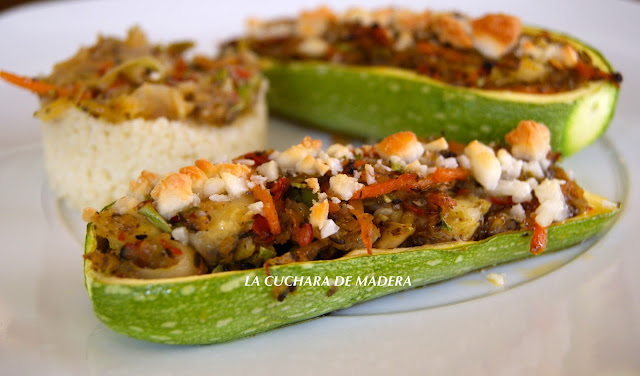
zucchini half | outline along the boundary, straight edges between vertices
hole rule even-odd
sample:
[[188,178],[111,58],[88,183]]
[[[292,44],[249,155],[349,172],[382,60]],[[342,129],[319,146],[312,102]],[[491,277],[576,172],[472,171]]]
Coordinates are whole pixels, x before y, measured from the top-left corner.
[[[273,297],[273,287],[265,285],[265,269],[257,269],[169,279],[145,280],[113,277],[99,273],[85,260],[85,283],[98,319],[115,331],[128,336],[149,341],[170,344],[209,344],[237,339],[318,316],[391,293],[451,278],[485,267],[530,257],[529,247],[532,231],[522,231],[497,235],[478,242],[459,242],[389,250],[373,250],[373,255],[367,255],[366,250],[356,250],[336,260],[295,263],[271,267],[270,276],[294,276],[329,278],[353,276],[350,286],[331,287],[302,285],[280,302]],[[597,196],[584,192],[593,210],[587,214],[550,226],[548,232],[547,252],[559,250],[580,242],[607,228],[619,212],[619,207]],[[357,278],[376,277],[380,276],[410,278],[411,286],[379,286],[357,285]],[[84,252],[89,253],[97,247],[97,241],[93,224],[88,223]],[[257,277],[261,285],[245,286],[246,281],[252,282]]]
[[[486,142],[503,140],[503,136],[521,119],[530,119],[545,124],[551,131],[552,147],[567,157],[595,141],[607,128],[613,115],[619,90],[613,83],[604,80],[592,82],[576,90],[553,94],[531,94],[497,90],[485,90],[453,86],[404,69],[389,67],[371,67],[342,65],[316,61],[302,62],[282,62],[269,58],[262,58],[262,70],[269,80],[268,104],[273,112],[329,130],[362,137],[382,138],[397,131],[410,130],[421,136],[444,135],[460,142],[468,142],[476,139]],[[594,65],[605,72],[613,72],[610,64],[597,50],[569,36],[526,26],[523,31],[532,34],[546,33],[573,46],[579,51],[585,51],[591,58]]]

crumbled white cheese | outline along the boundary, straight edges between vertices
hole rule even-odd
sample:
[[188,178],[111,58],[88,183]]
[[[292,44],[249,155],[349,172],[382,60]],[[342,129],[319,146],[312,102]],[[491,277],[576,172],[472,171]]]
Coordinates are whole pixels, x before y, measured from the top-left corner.
[[546,157],[550,149],[550,130],[544,125],[531,120],[524,120],[519,122],[516,128],[505,135],[505,139],[508,144],[512,145],[511,152],[514,157],[525,160],[532,161],[540,160]]
[[264,187],[266,183],[268,180],[266,177],[258,174],[252,174],[250,177],[250,182],[254,183],[254,187],[255,185],[259,185]]
[[231,199],[228,195],[220,194],[214,194],[210,196],[209,195],[209,200],[213,202],[227,202],[231,200]]
[[566,44],[562,45],[555,43],[546,44],[541,46],[534,44],[530,37],[522,37],[515,55],[519,57],[527,56],[537,61],[544,63],[553,60],[561,65],[565,67],[573,67],[578,61],[578,53],[574,48]]
[[321,238],[323,239],[328,237],[338,232],[340,228],[337,225],[332,219],[327,219],[327,220],[324,225],[321,229]]
[[503,287],[505,283],[505,275],[501,273],[488,273],[486,277],[487,281],[488,281],[497,287]]
[[[335,175],[343,170],[342,164],[339,159],[330,157],[317,161],[318,170],[323,176],[327,171],[331,171],[331,175]],[[322,166],[322,170],[321,167],[319,167]]]
[[498,195],[511,196],[514,203],[518,203],[527,202],[532,199],[531,191],[531,187],[526,181],[514,180],[499,180],[496,189],[492,190],[492,194]]
[[231,198],[235,198],[240,196],[248,191],[247,182],[245,178],[239,177],[227,172],[222,172],[221,177],[225,184],[225,189],[227,193]]
[[411,33],[409,32],[403,31],[405,32],[401,32],[395,44],[394,43],[394,48],[398,51],[402,51],[407,49],[413,45],[414,43],[413,37]]
[[343,174],[338,174],[330,178],[330,189],[341,199],[346,201],[350,199],[356,191],[360,190],[364,185],[360,183],[354,178],[350,176]]
[[344,13],[342,17],[344,21],[349,22],[360,24],[364,26],[368,26],[372,25],[375,21],[371,13],[366,9],[354,7],[349,9]]
[[466,169],[471,169],[471,164],[468,157],[466,155],[462,154],[457,157],[458,165]]
[[303,159],[296,164],[295,169],[296,172],[309,175],[312,175],[316,173],[316,168],[317,162],[315,158],[309,155]]
[[182,210],[190,206],[198,197],[192,191],[191,186],[192,182],[188,175],[178,173],[174,173],[168,175],[159,182],[150,193],[151,197],[155,200],[156,209],[161,216],[165,219],[169,219]]
[[509,214],[510,216],[519,222],[524,222],[526,218],[526,214],[524,209],[522,205],[520,204],[516,204],[510,209]]
[[376,183],[374,167],[369,164],[365,164],[364,168],[365,170],[365,179],[367,184],[370,185]]
[[160,180],[160,176],[154,173],[144,170],[143,170],[140,175],[137,179],[129,183],[129,195],[134,198],[140,201],[144,201],[149,194],[152,189],[158,182]]
[[306,178],[305,181],[310,189],[312,190],[312,193],[318,193],[320,189],[319,183],[317,178]]
[[184,245],[187,245],[188,241],[188,230],[184,227],[178,227],[174,229],[173,229],[171,233],[172,238],[177,241]]
[[220,194],[224,192],[225,184],[221,178],[217,177],[213,177],[206,180],[203,186],[203,193],[206,197],[216,194]]
[[[315,158],[320,150],[321,145],[312,145],[310,141],[305,143],[304,140],[302,144],[294,145],[282,152],[275,152],[270,155],[270,159],[276,161],[281,169],[295,169],[297,164],[303,160],[308,156]],[[259,171],[262,175],[267,176],[265,173]]]
[[127,195],[120,198],[113,204],[112,210],[117,214],[121,215],[131,211],[142,201],[137,200],[137,199]]
[[424,149],[427,151],[431,151],[436,152],[446,150],[448,149],[448,144],[444,137],[441,137],[424,145]]
[[[540,165],[543,170],[546,171],[547,171],[551,164],[551,162],[549,159],[545,158],[539,160]],[[571,172],[567,171],[568,174]]]
[[302,42],[298,44],[298,51],[304,55],[310,57],[322,57],[327,51],[330,45],[321,38],[313,37],[311,38],[307,38],[302,40]]
[[449,168],[456,168],[458,167],[458,163],[455,157],[444,158],[441,154],[436,159],[435,163],[436,167]]
[[264,203],[261,201],[257,201],[247,206],[248,211],[254,214],[259,214],[264,216]]
[[327,154],[331,157],[339,159],[345,158],[347,159],[351,159],[355,158],[353,153],[348,146],[343,145],[338,143],[331,145],[326,151]]
[[336,204],[340,204],[341,200],[337,197],[332,197],[330,198],[331,202],[332,202]]
[[267,178],[267,181],[271,182],[277,180],[279,174],[279,170],[277,162],[273,160],[262,164],[255,169],[261,175]]
[[495,154],[494,150],[476,140],[468,144],[464,149],[464,153],[468,158],[470,162],[472,174],[477,181],[488,190],[493,190],[496,188],[501,175],[501,165]]
[[523,165],[522,169],[525,174],[529,174],[534,177],[538,179],[540,179],[544,178],[544,173],[542,168],[539,162],[537,161],[527,161],[529,162],[524,162]]
[[507,179],[515,179],[519,177],[521,173],[523,165],[523,161],[515,158],[505,149],[500,149],[497,153],[497,157],[500,162],[501,167],[502,171],[502,178]]
[[473,47],[484,56],[492,60],[497,60],[512,49],[516,44],[521,34],[521,26],[520,21],[517,17],[501,14],[490,14],[483,17],[476,19],[471,22],[471,38],[473,43]]
[[569,214],[569,211],[560,185],[565,183],[564,181],[557,179],[545,179],[533,190],[541,205],[535,210],[535,220],[541,227],[547,227],[555,221],[561,221],[567,218]]
[[237,159],[235,163],[242,164],[247,166],[251,166],[255,165],[255,161],[251,159],[239,159],[238,161]]
[[248,30],[248,34],[258,39],[263,39],[280,38],[285,37],[292,34],[295,30],[294,25],[287,23],[267,23],[257,19],[251,19],[247,22]]
[[405,167],[405,171],[409,173],[414,173],[418,175],[420,177],[426,177],[428,173],[428,166],[420,163],[419,160],[415,160],[417,161],[412,162]]
[[327,174],[325,173],[330,170],[330,168],[327,164],[320,160],[316,160],[316,169],[320,176]]
[[329,204],[326,199],[319,202],[314,203],[310,209],[309,222],[314,228],[321,229],[324,225],[327,219],[329,210]]
[[395,155],[392,155],[389,159],[390,163],[393,165],[399,166],[403,168],[404,169],[408,163],[399,157]]
[[406,163],[410,163],[419,158],[424,154],[425,149],[421,142],[417,141],[417,137],[413,132],[407,131],[403,131],[390,135],[374,146],[374,147],[383,158],[390,159],[393,155],[401,159]]
[[383,163],[381,159],[378,159],[376,162],[376,166],[377,166],[382,169],[390,172],[392,169],[384,164]]

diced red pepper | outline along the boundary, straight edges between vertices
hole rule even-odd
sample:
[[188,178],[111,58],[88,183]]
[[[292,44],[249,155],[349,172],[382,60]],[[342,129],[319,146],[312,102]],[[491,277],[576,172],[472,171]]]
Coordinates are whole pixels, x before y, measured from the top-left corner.
[[250,71],[242,67],[238,67],[240,66],[236,67],[235,66],[235,70],[236,74],[239,78],[246,79],[250,78],[252,74],[251,73]]
[[279,221],[278,213],[274,202],[274,198],[269,191],[260,185],[257,185],[251,189],[251,191],[256,199],[262,201],[263,205],[263,209],[266,218],[268,222],[269,228],[272,234],[276,235],[280,233],[281,229]]
[[307,245],[311,243],[313,239],[313,229],[311,223],[307,223],[302,226],[296,229],[294,233],[294,241],[298,243],[302,247]]
[[249,159],[254,161],[255,163],[252,167],[257,167],[269,161],[269,157],[270,151],[264,151],[260,152],[253,152],[245,154],[233,160],[236,161],[242,159]]
[[428,210],[421,208],[411,204],[405,204],[407,205],[403,205],[406,209],[416,214],[421,215],[426,215],[430,213]]
[[162,246],[166,249],[174,256],[182,255],[183,252],[178,248],[171,245],[167,240],[163,239],[161,239],[160,242]]
[[290,183],[288,179],[286,177],[282,177],[278,179],[278,180],[274,182],[272,187],[270,189],[271,192],[275,201],[279,201],[289,187]]
[[353,200],[349,202],[353,208],[350,211],[356,218],[361,228],[361,237],[369,255],[373,254],[372,253],[372,244],[373,240],[372,238],[373,232],[375,225],[372,220],[373,216],[370,214],[364,212],[363,204],[361,200]]
[[266,243],[270,242],[273,238],[273,234],[271,232],[270,228],[269,223],[265,217],[259,214],[255,214],[253,218],[254,222],[253,221],[252,229],[256,234],[258,238],[261,242]]
[[511,196],[491,196],[487,199],[492,203],[498,205],[508,206],[512,206],[514,204]]

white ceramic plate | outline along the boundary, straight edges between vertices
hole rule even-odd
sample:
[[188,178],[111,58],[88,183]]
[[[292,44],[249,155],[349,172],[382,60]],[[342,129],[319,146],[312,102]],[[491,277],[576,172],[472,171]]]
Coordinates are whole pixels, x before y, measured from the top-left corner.
[[[638,174],[633,170],[640,159],[633,140],[638,140],[638,111],[633,99],[640,96],[638,37],[640,5],[622,1],[541,1],[526,5],[502,0],[478,3],[434,1],[427,5],[433,9],[459,9],[477,16],[491,10],[519,15],[525,23],[541,25],[575,34],[599,48],[625,76],[617,114],[606,138],[565,161],[583,187],[624,203],[625,212],[607,235],[563,252],[492,269],[507,275],[507,286],[501,290],[486,282],[484,271],[444,283],[386,297],[321,318],[227,344],[199,347],[172,347],[140,342],[114,333],[96,320],[82,282],[81,242],[82,226],[78,218],[59,208],[45,185],[39,143],[39,125],[31,116],[37,105],[33,96],[0,83],[0,203],[4,216],[0,220],[3,243],[0,267],[0,368],[11,374],[172,374],[235,373],[396,373],[479,374],[640,374],[640,279],[635,270],[640,263],[633,229],[638,218]],[[91,44],[97,31],[122,35],[127,26],[138,23],[156,40],[195,39],[203,50],[241,30],[245,16],[290,14],[313,2],[260,2],[242,1],[216,6],[203,2],[140,1],[76,2],[41,3],[0,14],[0,68],[31,75],[49,71],[52,64],[72,54],[80,44]],[[271,145],[276,148],[285,147],[309,132],[294,125],[276,121],[272,123]],[[425,5],[407,3],[416,10]],[[389,2],[375,1],[381,7]]]

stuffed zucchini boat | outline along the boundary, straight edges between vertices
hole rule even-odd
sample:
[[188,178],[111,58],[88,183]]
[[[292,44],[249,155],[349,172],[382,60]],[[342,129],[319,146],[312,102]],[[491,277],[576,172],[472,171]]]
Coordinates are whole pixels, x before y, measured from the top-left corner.
[[7,72],[0,72],[0,77],[38,94],[41,106],[36,115],[42,122],[44,158],[49,186],[57,196],[78,212],[88,205],[107,204],[124,195],[129,181],[135,179],[145,167],[163,173],[175,170],[200,158],[215,160],[266,147],[267,111],[264,97],[266,86],[255,57],[244,50],[213,56],[189,53],[194,43],[183,41],[166,44],[152,44],[138,27],[133,27],[124,38],[100,36],[94,45],[81,48],[73,57],[56,65],[49,75],[36,78],[21,77]]
[[272,111],[328,129],[353,135],[380,138],[398,131],[411,130],[422,136],[442,134],[462,142],[474,140],[499,141],[520,119],[530,119],[544,123],[552,132],[554,150],[570,155],[590,144],[605,131],[613,115],[622,76],[613,70],[605,58],[593,48],[569,36],[534,27],[522,27],[519,18],[502,14],[489,14],[476,19],[457,13],[412,12],[402,9],[384,9],[373,11],[353,8],[339,15],[326,8],[301,13],[299,17],[268,21],[250,20],[246,37],[227,43],[230,49],[247,46],[262,57],[263,69],[271,84],[268,101]]
[[524,120],[506,136],[508,147],[491,147],[475,140],[466,145],[441,139],[420,140],[411,131],[396,133],[371,146],[333,145],[324,151],[320,141],[307,138],[286,150],[249,153],[231,162],[214,164],[204,159],[163,177],[146,171],[131,184],[129,193],[101,211],[86,208],[82,216],[88,222],[85,249],[85,283],[98,318],[118,333],[150,341],[177,344],[203,344],[232,340],[310,318],[394,292],[458,276],[480,268],[557,250],[580,242],[602,231],[618,213],[618,205],[582,190],[556,162],[550,147],[550,132],[544,125]]

